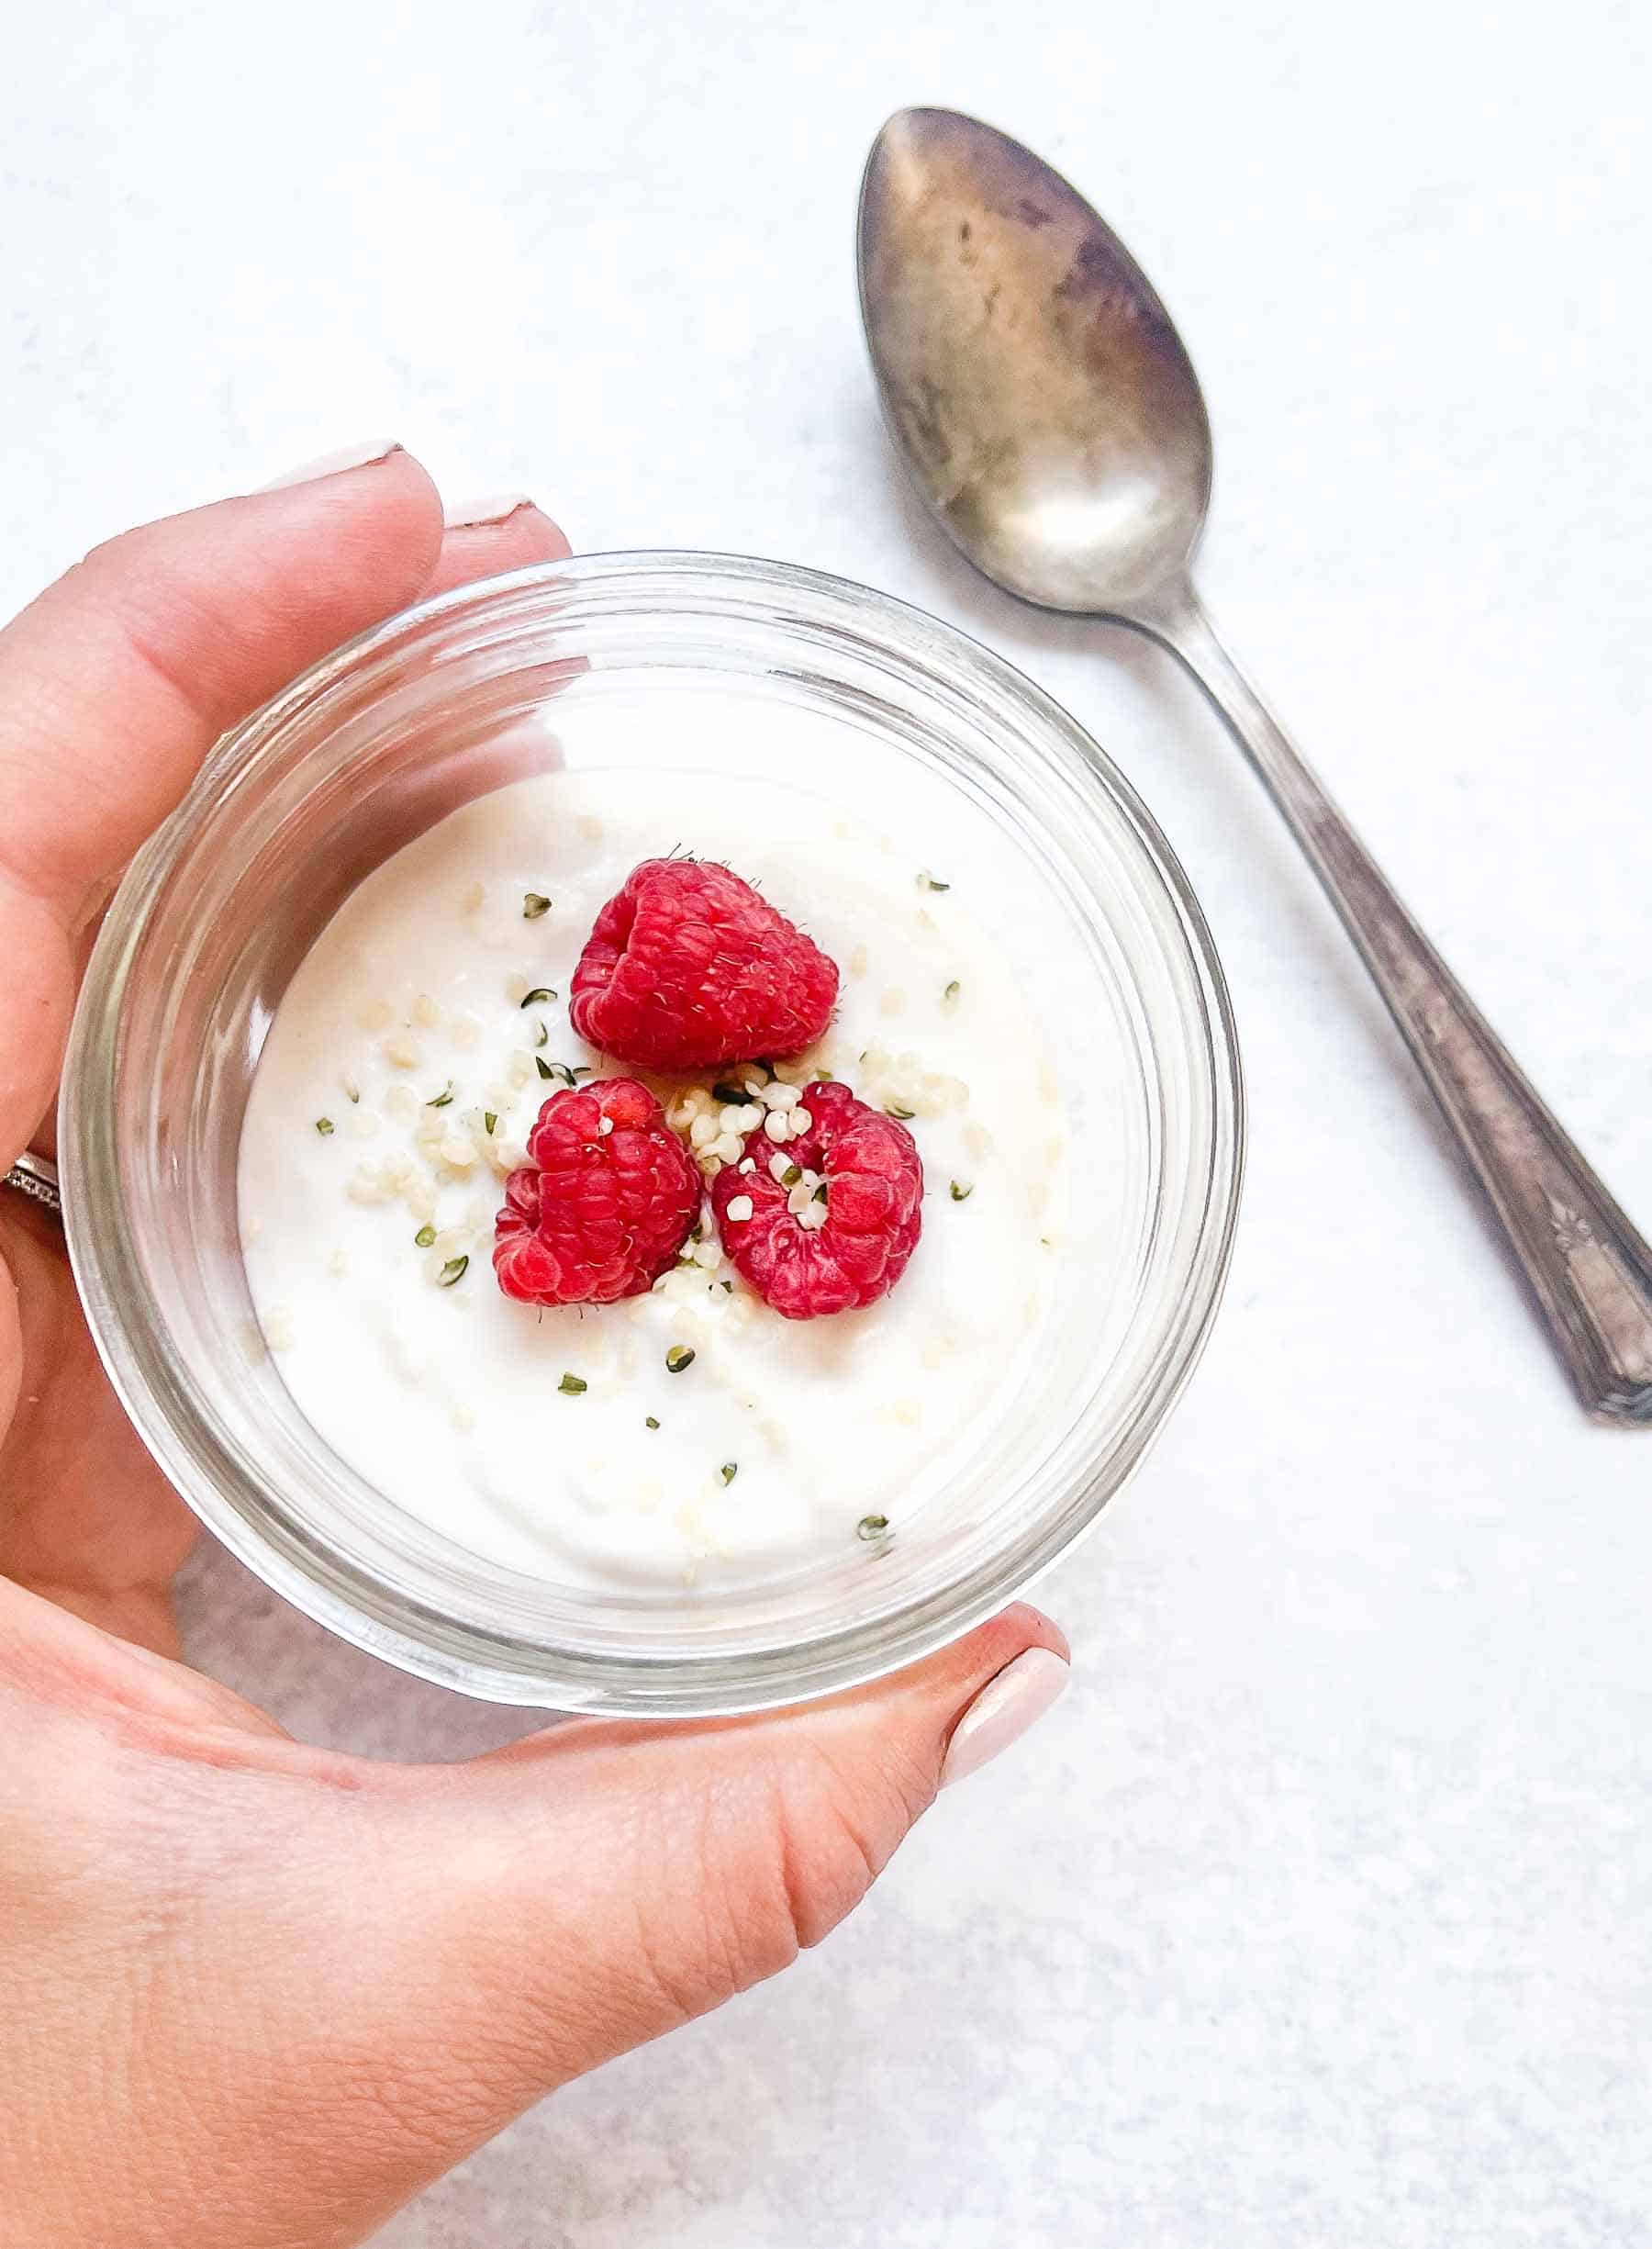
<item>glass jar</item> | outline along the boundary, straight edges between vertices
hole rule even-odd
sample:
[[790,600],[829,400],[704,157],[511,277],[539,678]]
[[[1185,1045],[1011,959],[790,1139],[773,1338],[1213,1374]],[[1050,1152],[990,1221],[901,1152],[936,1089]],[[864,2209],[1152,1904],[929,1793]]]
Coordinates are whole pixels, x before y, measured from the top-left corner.
[[[1135,793],[1075,722],[1005,663],[934,620],[864,588],[808,571],[734,557],[644,553],[575,559],[458,590],[390,620],[317,666],[218,744],[183,807],[136,858],[108,912],[82,990],[62,1086],[60,1142],[71,1253],[98,1349],[140,1436],[191,1507],[265,1582],[347,1639],[413,1672],[479,1696],[570,1709],[679,1717],[758,1708],[842,1689],[915,1660],[1000,1607],[1074,1542],[1141,1460],[1193,1369],[1217,1306],[1229,1258],[1242,1171],[1242,1083],[1228,998],[1209,933],[1179,866]],[[818,780],[850,798],[895,767],[947,795],[949,872],[969,879],[972,909],[1040,1005],[1056,1054],[1077,1191],[1056,1259],[1055,1337],[960,1472],[891,1537],[788,1576],[733,1590],[574,1589],[481,1561],[410,1517],[330,1449],[297,1410],[271,1359],[241,1347],[253,1320],[237,1229],[240,1125],[263,1038],[292,972],[350,890],[400,846],[474,796],[560,762],[553,720],[569,700],[656,684],[715,687],[828,711],[846,725],[844,771]]]

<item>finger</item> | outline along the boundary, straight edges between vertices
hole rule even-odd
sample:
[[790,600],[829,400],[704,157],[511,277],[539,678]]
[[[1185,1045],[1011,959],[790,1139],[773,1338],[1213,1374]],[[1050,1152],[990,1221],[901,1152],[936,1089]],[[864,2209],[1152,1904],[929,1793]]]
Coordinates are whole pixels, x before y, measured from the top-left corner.
[[1048,1706],[1067,1679],[1066,1639],[1038,1611],[1020,1606],[918,1666],[864,1691],[763,1718],[659,1728],[572,1724],[463,1768],[400,1776],[398,1799],[380,1835],[385,1885],[375,1889],[372,1930],[356,1936],[390,2016],[371,2035],[397,2079],[390,2097],[412,2137],[424,2134],[432,2175],[556,2085],[713,2007],[775,1972],[826,1935],[860,1899],[943,1781],[968,1772]]
[[425,593],[435,594],[476,580],[541,562],[565,559],[572,550],[562,530],[531,500],[519,494],[448,508],[441,554]]
[[[136,1439],[101,1369],[63,1259],[57,1223],[17,1197],[0,1214],[0,1578],[11,1579],[125,1639],[168,1655],[178,1650],[169,1596],[170,1582],[194,1542],[195,1520]],[[26,1409],[11,1415],[7,1397]]]
[[0,632],[0,694],[8,716],[0,769],[10,810],[0,856],[20,880],[70,914],[88,890],[113,874],[176,800],[216,736],[339,642],[414,599],[434,568],[441,535],[437,497],[428,476],[407,453],[394,448],[375,462],[265,493],[233,498],[130,531],[99,547]]
[[[474,581],[543,562],[564,559],[572,551],[562,531],[531,499],[513,496],[457,509],[449,508],[433,572],[418,592],[424,599]],[[77,990],[102,916],[95,912],[76,933],[72,983]],[[34,901],[37,930],[49,950],[56,951],[55,918],[42,901]],[[55,1153],[55,1121],[48,1113],[31,1144],[48,1156]],[[50,1043],[50,1031],[41,1035]]]
[[0,797],[8,810],[0,835],[0,939],[13,997],[0,1021],[0,1158],[8,1164],[42,1115],[54,1084],[73,985],[75,926],[99,906],[114,874],[176,801],[216,736],[340,641],[416,598],[438,565],[442,540],[439,503],[428,476],[407,454],[394,449],[376,461],[261,495],[229,500],[130,532],[96,550],[0,632]]
[[24,1356],[20,1296],[9,1260],[0,1255],[0,1442],[11,1426],[24,1387]]
[[[1020,1606],[921,1664],[865,1691],[762,1718],[660,1729],[577,1724],[467,1767],[398,1771],[316,1751],[244,1724],[235,1709],[185,1707],[183,1674],[17,1595],[0,1606],[0,1686],[29,1681],[28,1741],[42,1770],[76,1776],[70,1796],[50,1799],[44,1858],[48,1942],[15,1948],[24,1964],[43,1953],[42,1998],[15,2010],[41,2034],[33,2106],[49,2118],[93,2097],[109,2176],[141,2175],[149,2208],[173,2211],[169,2243],[345,2249],[536,2098],[574,2075],[769,1975],[849,1911],[935,1792],[1046,1709],[1067,1675],[1064,1639],[1038,1612]],[[62,1961],[123,1959],[134,1926],[150,1932],[140,1990],[77,1975]],[[76,1818],[86,1804],[119,1807],[116,1830]],[[77,2183],[45,2180],[68,2206]]]

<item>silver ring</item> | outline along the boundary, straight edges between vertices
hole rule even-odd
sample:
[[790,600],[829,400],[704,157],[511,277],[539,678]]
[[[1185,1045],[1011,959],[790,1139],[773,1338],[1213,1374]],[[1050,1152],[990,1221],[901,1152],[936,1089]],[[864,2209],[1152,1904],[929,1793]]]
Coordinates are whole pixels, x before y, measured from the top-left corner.
[[62,1207],[57,1167],[49,1159],[26,1150],[4,1176],[4,1185],[21,1192],[61,1218]]

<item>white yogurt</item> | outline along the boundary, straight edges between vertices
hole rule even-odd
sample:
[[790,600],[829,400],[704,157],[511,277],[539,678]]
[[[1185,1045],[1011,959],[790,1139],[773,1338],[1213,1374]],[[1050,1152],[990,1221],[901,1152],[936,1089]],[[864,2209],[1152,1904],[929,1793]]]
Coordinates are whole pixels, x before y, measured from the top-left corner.
[[[885,836],[844,822],[828,800],[779,782],[749,780],[727,792],[653,766],[546,774],[476,800],[402,850],[350,897],[300,966],[269,1030],[241,1134],[240,1205],[246,1269],[263,1337],[298,1408],[334,1450],[405,1511],[478,1556],[571,1586],[752,1583],[842,1552],[868,1516],[899,1524],[913,1483],[944,1485],[1039,1346],[1067,1191],[1058,1086],[1024,996],[916,835]],[[492,1219],[541,1102],[552,1091],[539,1060],[620,1073],[572,1035],[565,1008],[572,970],[598,909],[641,859],[683,850],[726,861],[814,936],[843,971],[837,1018],[792,1078],[823,1066],[874,1104],[908,1108],[927,1175],[922,1236],[902,1281],[878,1305],[807,1323],[781,1320],[720,1259],[714,1230],[653,1293],[609,1306],[539,1311],[504,1298],[491,1269]],[[834,720],[787,710],[785,769],[830,774]],[[709,715],[701,699],[693,723],[775,730],[776,714],[737,703]],[[679,1123],[704,1079],[654,1085]],[[529,893],[553,903],[528,919]]]

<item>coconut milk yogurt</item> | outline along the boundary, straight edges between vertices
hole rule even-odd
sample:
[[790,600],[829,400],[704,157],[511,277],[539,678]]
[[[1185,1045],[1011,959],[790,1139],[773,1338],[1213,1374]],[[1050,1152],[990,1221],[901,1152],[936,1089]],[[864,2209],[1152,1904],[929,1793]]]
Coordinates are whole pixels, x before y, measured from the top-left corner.
[[[1060,1091],[1040,1027],[964,893],[931,858],[935,832],[903,800],[894,832],[786,780],[748,778],[727,789],[662,764],[608,765],[584,739],[580,770],[546,773],[473,801],[394,856],[351,895],[300,965],[268,1031],[242,1129],[238,1192],[244,1261],[262,1337],[296,1404],[320,1437],[395,1505],[475,1555],[567,1586],[748,1585],[898,1531],[914,1489],[943,1505],[947,1463],[963,1468],[1042,1345],[1069,1188]],[[780,1318],[731,1271],[710,1224],[651,1293],[610,1305],[538,1310],[504,1298],[491,1265],[493,1217],[541,1103],[575,1071],[635,1075],[575,1039],[565,1012],[571,973],[597,912],[639,861],[680,850],[728,862],[828,951],[843,974],[838,1013],[818,1046],[776,1070],[783,1084],[828,1070],[866,1102],[907,1113],[926,1169],[922,1238],[892,1293],[868,1309],[799,1323]],[[771,769],[830,776],[838,722],[823,713],[699,697],[650,715],[648,751],[682,728],[778,728],[787,755]],[[734,1151],[711,1088],[741,1071],[651,1084],[706,1169]],[[588,737],[640,720],[595,703],[579,720]]]

